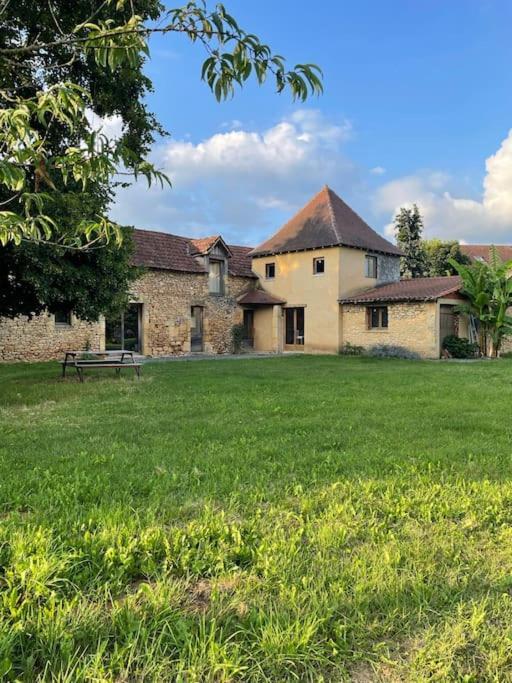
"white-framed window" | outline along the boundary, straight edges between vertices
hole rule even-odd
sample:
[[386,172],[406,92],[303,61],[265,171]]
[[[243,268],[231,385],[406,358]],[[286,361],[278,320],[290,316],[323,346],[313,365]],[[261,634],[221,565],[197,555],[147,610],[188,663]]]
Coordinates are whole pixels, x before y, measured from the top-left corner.
[[270,263],[266,263],[265,266],[265,278],[268,279],[274,279],[276,271],[275,265],[274,261]]
[[365,260],[365,277],[370,278],[376,279],[378,276],[378,260],[376,256],[366,255]]
[[325,272],[325,260],[323,257],[313,258],[313,273],[316,275],[323,275]]
[[224,262],[220,260],[209,259],[209,292],[212,294],[222,295],[224,292]]

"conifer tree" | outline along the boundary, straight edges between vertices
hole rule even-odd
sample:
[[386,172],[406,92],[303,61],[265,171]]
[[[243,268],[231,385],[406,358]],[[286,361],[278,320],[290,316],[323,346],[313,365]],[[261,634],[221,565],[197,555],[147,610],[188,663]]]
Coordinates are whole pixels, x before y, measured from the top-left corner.
[[412,209],[402,207],[395,218],[395,232],[398,246],[405,255],[401,258],[401,277],[406,279],[411,278],[424,277],[426,273],[426,261],[422,241],[423,221],[417,205],[415,203]]

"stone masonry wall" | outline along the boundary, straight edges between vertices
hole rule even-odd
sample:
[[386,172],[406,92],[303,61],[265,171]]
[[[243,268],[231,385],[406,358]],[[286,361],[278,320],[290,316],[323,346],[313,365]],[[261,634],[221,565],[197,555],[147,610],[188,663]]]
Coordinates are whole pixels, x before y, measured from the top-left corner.
[[[203,339],[205,352],[218,353],[230,352],[231,347],[231,329],[234,324],[242,321],[242,310],[235,301],[242,293],[254,285],[252,278],[227,277],[225,296],[211,296],[208,291],[208,280],[206,275],[150,270],[133,285],[131,301],[143,304],[142,324],[143,354],[155,356],[188,353],[190,349],[191,318],[190,313],[191,306],[202,306],[204,319]],[[72,316],[72,325],[55,325],[54,315],[42,314],[30,320],[26,317],[19,317],[13,320],[0,317],[0,362],[31,361],[61,359],[65,350],[105,349],[105,322],[87,323]]]
[[143,304],[143,352],[147,355],[156,356],[174,354],[178,355],[190,352],[191,314],[191,306],[203,306],[203,329],[204,351],[214,353],[225,353],[231,350],[231,329],[234,324],[242,321],[242,310],[235,301],[240,295],[252,286],[254,281],[250,278],[230,277],[226,278],[226,291],[224,296],[215,296],[208,293],[208,276],[201,274],[177,273],[161,270],[150,270],[134,284],[131,300]]
[[367,322],[366,305],[343,304],[342,309],[342,319],[343,343],[349,343],[367,348],[381,344],[402,346],[417,353],[424,358],[438,358],[437,307],[436,302],[388,303],[388,329],[368,329]]
[[378,277],[377,282],[378,285],[391,282],[395,282],[400,280],[400,257],[381,254],[376,254],[377,258],[377,273]]
[[54,359],[61,359],[65,350],[81,350],[87,348],[97,349],[104,348],[104,322],[88,323],[80,320],[72,316],[71,325],[55,324],[54,315],[44,313],[29,320],[25,315],[14,319],[0,318],[0,361],[8,362],[21,361],[38,361]]

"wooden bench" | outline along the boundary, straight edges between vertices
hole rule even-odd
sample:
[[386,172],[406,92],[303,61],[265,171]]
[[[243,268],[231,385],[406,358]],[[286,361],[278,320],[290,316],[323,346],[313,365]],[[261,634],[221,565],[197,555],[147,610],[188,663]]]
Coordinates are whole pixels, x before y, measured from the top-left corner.
[[[67,362],[67,367],[71,366],[76,369],[80,382],[83,383],[84,379],[83,371],[87,368],[101,369],[106,368],[112,368],[116,370],[116,375],[120,376],[121,369],[126,368],[133,368],[138,379],[140,376],[141,363],[131,362],[126,362],[107,360],[103,361],[89,360],[78,360],[72,363]],[[60,361],[62,365],[66,361]]]

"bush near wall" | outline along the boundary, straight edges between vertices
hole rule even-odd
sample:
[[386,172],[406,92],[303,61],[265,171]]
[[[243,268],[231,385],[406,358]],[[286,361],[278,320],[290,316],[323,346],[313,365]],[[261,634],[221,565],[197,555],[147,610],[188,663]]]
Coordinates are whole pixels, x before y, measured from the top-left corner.
[[476,357],[479,353],[479,348],[478,344],[470,342],[469,340],[452,335],[449,335],[443,339],[443,349],[447,351],[452,358],[467,359]]

